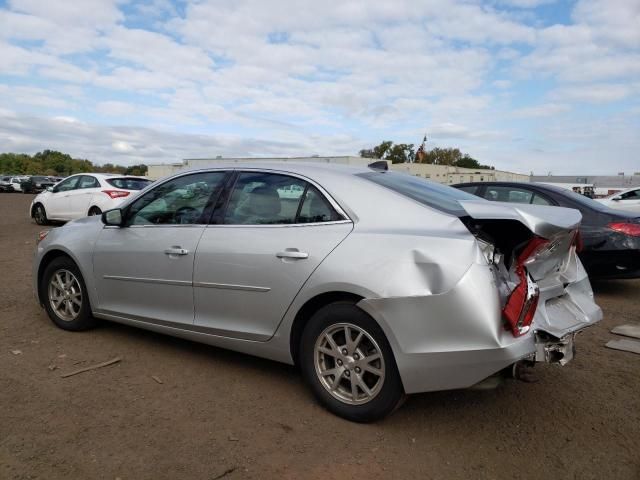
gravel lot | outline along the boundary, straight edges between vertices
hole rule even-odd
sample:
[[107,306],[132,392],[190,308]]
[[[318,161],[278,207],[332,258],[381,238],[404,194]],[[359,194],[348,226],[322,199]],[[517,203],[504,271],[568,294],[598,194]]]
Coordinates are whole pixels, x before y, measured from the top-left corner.
[[[539,383],[509,382],[493,391],[451,391],[413,396],[392,417],[373,425],[352,424],[327,413],[315,403],[294,368],[110,323],[86,333],[71,333],[56,329],[33,299],[31,285],[31,259],[38,227],[26,217],[32,195],[4,194],[0,196],[0,257],[2,276],[0,295],[0,478],[212,479],[265,478],[373,479],[378,478],[519,478],[640,479],[640,355],[605,349],[604,344],[615,336],[608,331],[617,324],[640,321],[640,281],[613,281],[594,284],[598,301],[606,313],[603,322],[578,337],[578,357],[566,367],[544,366],[536,368]],[[122,363],[63,379],[60,374],[116,357],[122,357]]]

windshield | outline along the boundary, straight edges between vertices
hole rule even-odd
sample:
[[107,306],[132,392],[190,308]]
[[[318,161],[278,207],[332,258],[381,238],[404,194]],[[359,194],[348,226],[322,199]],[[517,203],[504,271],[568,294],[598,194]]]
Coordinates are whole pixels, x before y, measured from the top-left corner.
[[120,189],[131,190],[141,190],[143,189],[152,182],[147,179],[132,177],[124,177],[120,178],[111,178],[106,180],[109,184],[115,187]]
[[459,202],[461,200],[483,201],[478,197],[452,187],[436,183],[417,177],[406,174],[389,172],[366,172],[357,175],[412,199],[422,204],[452,215],[461,216],[468,215]]

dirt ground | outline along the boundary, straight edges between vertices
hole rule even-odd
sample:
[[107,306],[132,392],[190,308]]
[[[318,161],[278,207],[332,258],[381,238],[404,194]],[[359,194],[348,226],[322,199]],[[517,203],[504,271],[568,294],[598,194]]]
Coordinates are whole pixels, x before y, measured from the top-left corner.
[[[110,323],[88,333],[71,333],[55,328],[32,297],[31,265],[36,233],[42,229],[26,218],[32,195],[4,194],[0,196],[0,385],[0,479],[169,479],[310,478],[339,479],[415,478],[426,479],[511,478],[640,479],[640,355],[605,349],[613,325],[640,321],[640,281],[613,281],[594,284],[597,298],[605,313],[604,321],[578,337],[578,357],[566,367],[544,366],[536,368],[540,382],[532,384],[512,381],[492,391],[452,391],[412,396],[392,417],[372,425],[353,424],[329,414],[317,405],[292,367]],[[116,357],[123,358],[120,364],[66,378],[60,374]]]

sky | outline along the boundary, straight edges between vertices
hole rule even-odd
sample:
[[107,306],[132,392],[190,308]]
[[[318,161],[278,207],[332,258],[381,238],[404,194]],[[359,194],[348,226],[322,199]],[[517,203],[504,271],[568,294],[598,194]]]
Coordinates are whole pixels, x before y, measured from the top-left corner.
[[457,147],[485,164],[512,171],[541,174],[607,174],[640,172],[640,0],[328,0],[322,1],[292,0],[145,0],[0,0],[0,152],[32,153],[51,148],[99,163],[137,164],[169,163],[192,157],[353,155],[384,140],[418,144],[427,133],[427,147]]

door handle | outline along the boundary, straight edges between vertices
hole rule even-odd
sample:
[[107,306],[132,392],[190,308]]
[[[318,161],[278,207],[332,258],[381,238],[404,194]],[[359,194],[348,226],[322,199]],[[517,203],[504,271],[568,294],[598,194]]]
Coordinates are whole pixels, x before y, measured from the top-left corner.
[[168,255],[186,255],[189,253],[187,249],[182,248],[178,246],[174,246],[172,247],[164,250],[164,253]]
[[285,249],[285,251],[279,252],[275,254],[278,258],[301,259],[307,259],[309,256],[309,254],[305,252],[301,252],[296,249]]

